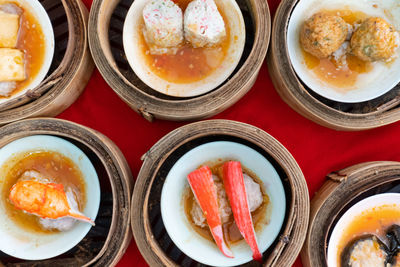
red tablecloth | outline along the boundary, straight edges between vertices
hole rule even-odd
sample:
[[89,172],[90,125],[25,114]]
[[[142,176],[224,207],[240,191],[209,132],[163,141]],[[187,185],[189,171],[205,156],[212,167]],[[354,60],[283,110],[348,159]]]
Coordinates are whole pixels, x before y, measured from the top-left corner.
[[[367,161],[386,160],[400,161],[400,124],[398,123],[372,130],[360,132],[340,132],[322,127],[304,118],[291,109],[287,104],[282,101],[272,85],[266,64],[264,64],[255,85],[248,94],[233,106],[212,119],[229,119],[252,124],[266,131],[282,143],[292,154],[300,166],[306,178],[311,198],[321,186],[327,173],[347,167],[354,164]],[[140,157],[162,137],[172,130],[184,124],[164,121],[148,122],[126,105],[105,82],[96,69],[85,91],[75,103],[58,117],[79,123],[97,130],[111,138],[121,149],[130,165],[135,178],[138,173],[142,164]],[[130,245],[118,266],[147,266],[133,239]],[[268,0],[273,15],[280,1],[280,0]],[[90,8],[92,0],[82,0]],[[299,258],[293,266],[302,266]]]

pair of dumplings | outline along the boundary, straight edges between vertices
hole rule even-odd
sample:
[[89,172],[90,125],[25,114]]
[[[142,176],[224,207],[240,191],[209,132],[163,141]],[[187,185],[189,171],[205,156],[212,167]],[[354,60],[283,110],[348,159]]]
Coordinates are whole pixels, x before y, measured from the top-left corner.
[[180,7],[170,0],[153,0],[146,5],[143,11],[144,27],[143,31],[145,39],[150,48],[150,54],[161,54],[168,53],[171,49],[176,48],[182,43],[184,39],[192,44],[193,47],[208,47],[213,46],[221,42],[226,37],[225,23],[215,4],[214,0],[195,0],[189,3],[183,16]]

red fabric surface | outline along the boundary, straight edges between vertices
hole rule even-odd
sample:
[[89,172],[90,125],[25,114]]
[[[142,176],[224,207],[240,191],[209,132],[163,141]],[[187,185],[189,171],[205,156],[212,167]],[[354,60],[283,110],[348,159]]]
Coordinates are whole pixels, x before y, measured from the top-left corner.
[[[291,109],[287,104],[282,101],[272,85],[266,64],[264,64],[261,70],[257,81],[251,91],[232,107],[212,119],[229,119],[252,124],[264,130],[276,138],[287,148],[297,161],[305,175],[311,198],[322,185],[326,174],[332,171],[341,169],[360,162],[382,160],[389,160],[400,161],[399,145],[400,125],[397,123],[377,129],[360,132],[340,132],[322,127],[304,118]],[[79,123],[97,130],[111,138],[121,149],[130,165],[135,178],[138,173],[142,164],[140,157],[162,137],[172,130],[185,124],[165,121],[148,122],[126,105],[105,82],[96,69],[85,91],[77,101],[58,117]],[[148,266],[135,245],[134,239],[118,265],[119,267],[128,266]],[[269,5],[273,14],[281,0],[269,0]],[[90,8],[92,0],[83,0],[87,7]],[[302,265],[299,257],[294,266],[298,267]]]

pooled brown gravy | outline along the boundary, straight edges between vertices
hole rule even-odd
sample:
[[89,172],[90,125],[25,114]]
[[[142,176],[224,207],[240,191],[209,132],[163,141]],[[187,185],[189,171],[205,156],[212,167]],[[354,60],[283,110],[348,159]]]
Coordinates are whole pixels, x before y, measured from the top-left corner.
[[14,207],[9,198],[10,189],[20,178],[26,171],[36,171],[53,183],[62,184],[66,191],[69,187],[74,194],[77,200],[79,210],[82,211],[86,203],[86,191],[82,173],[72,160],[57,152],[45,151],[36,151],[19,154],[9,159],[2,167],[1,173],[6,175],[4,180],[3,189],[1,193],[2,202],[5,203],[5,209],[9,217],[19,226],[29,231],[37,233],[47,233],[56,232],[59,230],[49,230],[45,229],[39,224],[39,216],[28,214]]
[[[261,192],[263,196],[263,201],[261,205],[255,211],[251,212],[252,220],[254,228],[256,232],[269,223],[269,218],[267,218],[267,209],[270,204],[269,198],[266,192],[264,191],[262,182],[253,172],[242,166],[243,172],[253,179],[253,181],[260,185]],[[213,242],[214,242],[213,238],[208,226],[204,227],[200,227],[194,223],[191,213],[192,208],[196,200],[194,195],[192,191],[189,186],[184,195],[184,208],[186,216],[192,227],[195,231],[203,237]],[[227,244],[233,244],[243,239],[235,222],[232,214],[227,222],[222,225],[224,234],[224,238]],[[226,160],[218,160],[217,162],[213,162],[202,164],[209,166],[213,174],[217,176],[221,179],[222,175],[222,167]]]

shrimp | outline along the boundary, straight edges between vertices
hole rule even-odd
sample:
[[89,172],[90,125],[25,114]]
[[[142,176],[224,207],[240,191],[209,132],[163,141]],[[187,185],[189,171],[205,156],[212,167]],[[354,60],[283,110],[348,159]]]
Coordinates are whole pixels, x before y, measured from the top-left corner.
[[33,214],[42,218],[53,219],[57,219],[65,217],[71,217],[75,219],[95,225],[94,221],[84,215],[78,211],[73,209],[70,204],[62,184],[49,183],[45,183],[34,180],[23,180],[14,184],[10,191],[9,198],[12,204],[18,209],[20,209],[28,213]]

